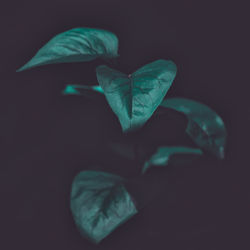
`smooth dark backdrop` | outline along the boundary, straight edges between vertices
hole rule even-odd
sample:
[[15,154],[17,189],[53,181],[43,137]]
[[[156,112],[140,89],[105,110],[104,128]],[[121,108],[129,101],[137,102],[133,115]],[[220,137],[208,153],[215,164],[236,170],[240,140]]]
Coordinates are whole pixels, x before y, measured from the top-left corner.
[[[1,148],[0,187],[1,200],[0,249],[69,249],[73,250],[112,249],[126,250],[149,249],[248,249],[246,238],[249,234],[248,212],[249,208],[249,194],[247,152],[249,137],[247,131],[249,124],[248,79],[249,29],[248,6],[239,1],[117,1],[77,0],[24,1],[2,1],[0,10],[1,44],[0,90]],[[69,196],[72,179],[80,171],[96,164],[115,173],[131,176],[137,172],[135,164],[113,155],[106,150],[105,144],[110,138],[114,139],[121,138],[120,124],[105,102],[95,103],[79,97],[62,97],[60,93],[67,83],[86,84],[96,83],[95,68],[101,61],[86,63],[50,65],[19,73],[14,72],[35,54],[37,50],[56,34],[78,26],[96,27],[110,30],[118,35],[120,43],[119,58],[113,67],[126,73],[131,73],[144,64],[160,58],[171,59],[177,64],[178,72],[176,79],[168,95],[192,98],[208,105],[218,112],[225,122],[228,132],[228,144],[225,161],[208,160],[199,162],[189,167],[171,167],[161,172],[159,177],[156,172],[140,185],[145,197],[154,189],[148,184],[155,182],[161,190],[155,201],[97,246],[81,238],[74,225],[69,208]],[[153,119],[146,132],[149,141],[160,142],[164,141],[172,143],[180,139],[179,126],[175,127],[173,121],[164,118],[160,120]]]

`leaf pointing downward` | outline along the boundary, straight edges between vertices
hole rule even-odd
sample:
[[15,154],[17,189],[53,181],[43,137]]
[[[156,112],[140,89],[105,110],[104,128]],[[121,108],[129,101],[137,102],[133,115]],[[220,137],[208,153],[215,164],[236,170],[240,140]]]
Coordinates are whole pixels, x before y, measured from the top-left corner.
[[226,141],[226,136],[227,132],[223,121],[220,116],[207,106],[201,103],[191,100],[183,98],[170,98],[163,101],[161,105],[166,108],[170,108],[180,112],[186,115],[188,119],[188,125],[186,131],[187,133],[199,147],[213,154],[222,160],[224,158],[224,154]]
[[72,185],[71,200],[71,210],[76,223],[82,235],[95,243],[99,243],[103,239],[119,226],[125,222],[138,212],[133,201],[129,193],[128,193],[123,185],[124,180],[119,176],[99,171],[81,171],[75,178]]
[[176,66],[172,61],[162,60],[157,60],[157,61],[150,63],[128,76],[125,74],[103,65],[97,67],[97,78],[99,83],[103,90],[107,100],[113,111],[118,117],[123,130],[125,132],[139,128],[150,118],[163,99],[170,87],[176,75]]
[[90,61],[95,59],[99,57],[110,58],[117,57],[118,45],[118,39],[115,34],[105,30],[90,28],[75,28],[62,33],[57,35],[49,41],[46,45],[41,48],[31,60],[17,71],[21,71],[38,66],[49,64],[71,62],[81,62]]

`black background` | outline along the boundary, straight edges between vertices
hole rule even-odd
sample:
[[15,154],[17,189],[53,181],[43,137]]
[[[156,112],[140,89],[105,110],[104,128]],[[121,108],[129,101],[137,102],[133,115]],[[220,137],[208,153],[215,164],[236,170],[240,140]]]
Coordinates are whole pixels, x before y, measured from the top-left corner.
[[[248,211],[249,192],[247,155],[249,136],[246,132],[249,125],[248,79],[249,29],[248,7],[237,1],[137,1],[58,0],[48,1],[11,1],[1,2],[0,17],[1,36],[0,73],[1,164],[0,169],[1,221],[0,241],[1,249],[72,249],[125,249],[248,249],[247,238],[249,234]],[[81,238],[74,225],[69,208],[69,198],[72,179],[80,171],[97,164],[100,168],[126,176],[132,176],[139,172],[137,164],[110,154],[105,146],[107,140],[121,138],[120,124],[105,102],[92,102],[80,97],[63,97],[60,93],[67,83],[88,84],[96,83],[95,68],[101,61],[87,63],[52,65],[42,67],[19,73],[14,72],[35,54],[37,50],[56,34],[78,26],[94,27],[107,29],[116,33],[120,40],[119,58],[113,67],[126,73],[130,73],[145,64],[160,58],[171,59],[177,64],[178,72],[176,79],[168,95],[192,98],[210,106],[222,116],[228,130],[228,144],[225,161],[210,160],[202,161],[188,167],[171,167],[146,177],[146,181],[139,181],[144,198],[157,186],[161,191],[150,205],[97,246]],[[143,131],[143,138],[149,142],[178,142],[182,125],[175,125],[174,118],[180,124],[182,119],[175,114],[162,119],[153,118]]]

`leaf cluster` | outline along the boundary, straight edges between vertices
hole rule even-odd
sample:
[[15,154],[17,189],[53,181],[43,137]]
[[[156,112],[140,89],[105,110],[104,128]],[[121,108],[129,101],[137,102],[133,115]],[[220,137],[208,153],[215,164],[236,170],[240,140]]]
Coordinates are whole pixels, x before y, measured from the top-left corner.
[[[159,59],[140,68],[128,75],[106,65],[101,65],[96,68],[97,85],[67,85],[63,91],[63,95],[78,95],[93,99],[105,97],[112,110],[118,118],[123,132],[128,133],[136,131],[143,127],[153,114],[160,115],[170,109],[185,115],[188,121],[186,129],[186,133],[197,147],[187,147],[182,145],[172,146],[164,145],[157,148],[154,153],[144,158],[141,170],[142,175],[152,168],[157,167],[161,168],[171,165],[184,164],[191,159],[208,155],[223,159],[226,145],[226,130],[222,119],[214,111],[204,104],[185,98],[166,98],[167,93],[172,85],[176,75],[177,67],[171,60]],[[81,234],[93,242],[98,243],[131,217],[138,213],[137,203],[126,188],[124,178],[113,174],[99,171],[82,171],[75,178],[72,184],[70,204],[74,220]],[[76,62],[85,62],[100,58],[107,60],[118,57],[118,37],[110,31],[90,28],[75,28],[57,35],[41,48],[30,61],[17,71],[21,71],[48,64]],[[123,145],[111,144],[114,151],[124,155],[125,150]],[[131,154],[132,150],[129,154],[125,153],[126,157],[132,159]],[[159,106],[164,111],[157,113]],[[144,151],[144,147],[138,150]]]

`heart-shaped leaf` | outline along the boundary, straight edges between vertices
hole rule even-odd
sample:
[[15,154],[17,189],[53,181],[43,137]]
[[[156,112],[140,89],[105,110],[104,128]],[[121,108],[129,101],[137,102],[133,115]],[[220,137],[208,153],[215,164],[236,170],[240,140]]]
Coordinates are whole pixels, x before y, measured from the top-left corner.
[[103,65],[97,67],[97,78],[99,83],[103,90],[107,100],[112,109],[119,119],[121,125],[124,132],[137,129],[143,126],[146,121],[151,117],[153,113],[161,102],[169,89],[176,75],[176,66],[172,61],[162,60],[157,60],[157,61],[150,63],[128,76],[120,72]]
[[71,209],[75,222],[81,233],[85,237],[96,243],[98,243],[107,236],[120,225],[137,213],[137,210],[131,197],[123,185],[124,180],[120,177],[112,174],[98,171],[82,171],[75,178],[72,185],[71,200]]
[[21,71],[38,66],[49,64],[72,62],[84,62],[93,60],[99,57],[108,58],[113,58],[118,56],[118,39],[115,34],[105,30],[90,28],[75,28],[62,33],[57,35],[49,41],[46,45],[42,47],[30,61],[17,71]]
[[226,129],[223,121],[220,116],[207,106],[198,102],[191,100],[183,98],[171,98],[163,101],[161,106],[173,109],[182,113],[186,115],[188,119],[188,124],[186,132],[199,147],[213,154],[222,160],[224,158],[224,154],[226,141]]
[[76,95],[88,97],[88,98],[92,97],[96,97],[103,93],[101,86],[97,85],[90,86],[84,85],[67,85],[63,91],[62,92],[63,95]]
[[[159,147],[156,152],[157,153],[153,154],[149,160],[145,162],[142,172],[144,173],[152,166],[166,166],[175,162],[181,162],[177,159],[184,157],[184,158],[198,156],[202,155],[202,151],[201,150],[196,148],[182,147],[178,146],[180,147]],[[177,156],[176,157],[176,158],[173,157]]]

